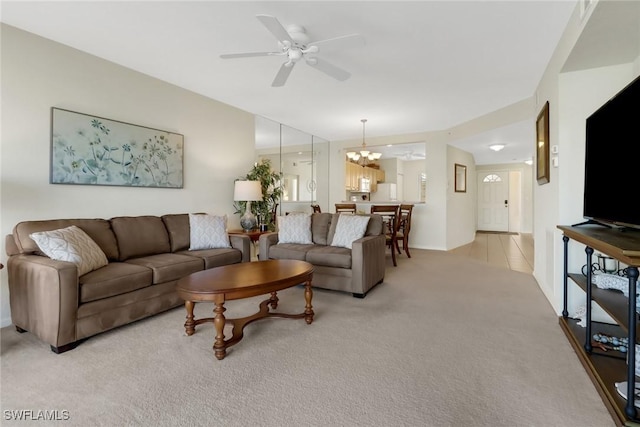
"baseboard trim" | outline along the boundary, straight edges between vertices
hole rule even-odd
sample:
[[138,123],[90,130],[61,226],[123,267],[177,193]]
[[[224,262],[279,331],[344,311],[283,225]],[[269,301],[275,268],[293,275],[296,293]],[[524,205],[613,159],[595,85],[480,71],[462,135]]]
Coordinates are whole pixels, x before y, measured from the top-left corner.
[[0,321],[0,327],[6,327],[11,325],[12,323],[11,318],[9,317],[7,318],[3,317]]
[[513,235],[517,235],[520,233],[514,232],[509,232],[495,231],[491,231],[477,230],[476,233],[483,234],[498,234]]

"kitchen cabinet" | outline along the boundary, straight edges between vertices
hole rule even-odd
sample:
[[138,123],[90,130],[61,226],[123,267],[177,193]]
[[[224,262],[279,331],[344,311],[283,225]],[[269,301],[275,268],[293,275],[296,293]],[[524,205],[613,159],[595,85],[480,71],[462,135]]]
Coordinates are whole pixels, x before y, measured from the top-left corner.
[[370,184],[370,191],[373,192],[377,191],[377,183],[384,180],[384,171],[368,167],[362,167],[361,165],[347,161],[345,164],[345,189],[348,191],[360,191],[360,179],[365,178],[369,180]]

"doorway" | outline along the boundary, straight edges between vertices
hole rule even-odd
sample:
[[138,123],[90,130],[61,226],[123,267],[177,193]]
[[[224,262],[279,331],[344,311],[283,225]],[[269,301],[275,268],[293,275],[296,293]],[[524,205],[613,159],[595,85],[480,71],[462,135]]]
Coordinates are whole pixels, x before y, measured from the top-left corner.
[[[477,230],[482,231],[509,232],[509,210],[510,201],[515,202],[510,196],[509,186],[510,174],[508,171],[483,171],[477,172],[478,204],[478,221]],[[520,196],[515,195],[516,199]]]

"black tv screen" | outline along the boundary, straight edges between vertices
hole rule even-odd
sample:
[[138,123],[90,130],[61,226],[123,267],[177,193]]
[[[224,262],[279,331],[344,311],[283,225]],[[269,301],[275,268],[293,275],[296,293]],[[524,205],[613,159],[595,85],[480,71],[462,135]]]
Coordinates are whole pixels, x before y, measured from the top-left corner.
[[586,119],[586,144],[584,190],[584,217],[602,223],[640,228],[640,210],[637,206],[640,183],[640,77],[638,77]]

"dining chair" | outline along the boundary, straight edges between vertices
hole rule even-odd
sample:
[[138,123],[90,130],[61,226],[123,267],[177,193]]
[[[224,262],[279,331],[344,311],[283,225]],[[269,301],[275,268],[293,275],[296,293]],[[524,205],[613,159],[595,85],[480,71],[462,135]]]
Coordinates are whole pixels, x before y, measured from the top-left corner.
[[408,244],[411,227],[412,210],[414,206],[413,204],[401,204],[399,207],[396,236],[395,239],[395,246],[398,253],[402,253],[400,249],[399,242],[402,242],[402,248],[410,259],[411,257]]
[[399,211],[400,205],[371,205],[371,213],[380,215],[382,216],[385,230],[386,244],[390,249],[393,263],[394,266],[397,266],[396,255],[396,235],[398,228]]
[[311,207],[313,211],[313,213],[321,213],[321,210],[320,205],[316,204],[312,204]]
[[356,212],[356,204],[354,203],[336,203],[335,205],[336,213],[344,212],[345,213],[351,213],[355,214]]

